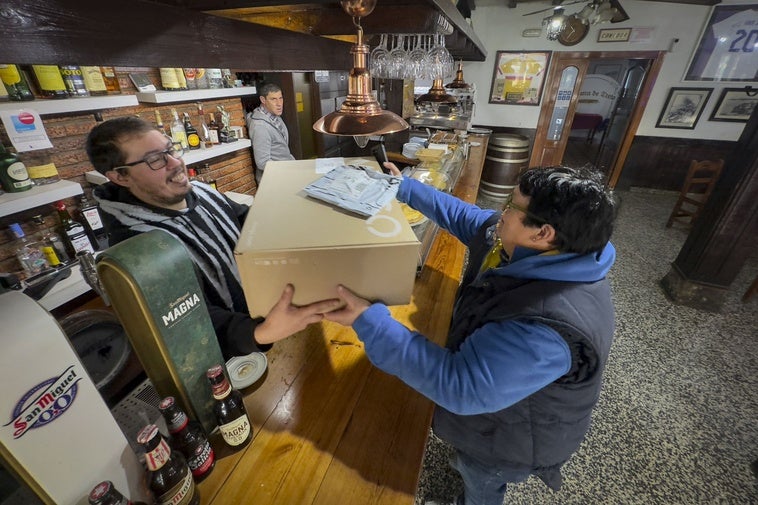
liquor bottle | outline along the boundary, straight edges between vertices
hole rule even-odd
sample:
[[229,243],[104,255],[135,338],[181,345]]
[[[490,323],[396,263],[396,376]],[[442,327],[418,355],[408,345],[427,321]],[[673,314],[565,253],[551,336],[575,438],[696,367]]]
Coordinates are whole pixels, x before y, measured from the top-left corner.
[[160,112],[157,108],[154,112],[155,116],[155,120],[156,128],[159,131],[164,134],[167,134],[166,129],[161,116]]
[[108,241],[107,232],[100,213],[98,204],[95,201],[89,200],[85,194],[80,197],[79,212],[87,230],[91,241],[97,250],[102,250],[108,247]]
[[209,185],[214,189],[217,190],[217,183],[216,179],[212,177],[210,166],[208,163],[204,163],[201,172],[202,181]]
[[16,245],[15,254],[28,277],[41,272],[50,266],[39,244],[26,238],[25,234],[18,223],[12,223],[9,227],[14,236],[18,241]]
[[209,86],[212,89],[219,89],[224,87],[223,80],[223,76],[220,68],[209,68],[205,70],[208,72]]
[[35,185],[43,185],[53,183],[60,181],[60,176],[56,166],[52,161],[50,154],[48,150],[27,151],[24,156],[28,174]]
[[241,393],[232,387],[221,365],[216,365],[207,370],[206,375],[211,385],[212,395],[215,400],[213,410],[223,438],[228,445],[234,448],[242,448],[252,440],[253,430],[244,405]]
[[209,123],[208,123],[210,143],[213,145],[220,144],[219,135],[219,126],[215,119],[215,115],[213,113],[209,113]]
[[55,205],[64,233],[64,237],[67,242],[69,253],[74,256],[81,251],[86,251],[94,254],[95,250],[87,234],[85,227],[80,223],[72,218],[63,201],[59,201]]
[[173,142],[180,143],[183,149],[188,149],[188,145],[187,138],[184,126],[180,120],[177,112],[175,108],[172,108],[171,111],[173,119],[170,129]]
[[90,94],[94,96],[104,95],[109,94],[99,66],[81,66],[82,76],[86,87]]
[[103,77],[106,87],[107,91],[112,94],[117,94],[121,93],[121,91],[117,76],[114,67],[110,66],[102,66],[101,69]]
[[200,148],[200,137],[196,128],[192,125],[188,112],[183,112],[184,122],[183,126],[186,134],[187,142],[189,149],[194,150]]
[[197,173],[196,169],[189,167],[187,169],[187,175],[190,181],[197,180]]
[[183,454],[195,480],[200,481],[211,473],[215,465],[215,454],[202,427],[199,422],[190,419],[176,403],[174,397],[169,396],[163,399],[158,406],[166,421],[170,435],[170,446]]
[[30,101],[35,99],[28,82],[25,76],[18,66],[11,64],[0,64],[0,78],[3,82],[7,91],[11,101]]
[[174,68],[177,78],[178,83],[179,81],[179,89],[182,90],[187,90],[188,88],[186,79],[182,68]]
[[197,89],[208,89],[210,86],[207,69],[203,68],[196,68],[195,78]]
[[66,65],[59,67],[64,81],[66,85],[69,95],[73,97],[85,97],[90,95],[90,94],[86,87],[80,66],[73,65]]
[[121,492],[116,489],[111,481],[103,481],[93,488],[88,496],[88,501],[89,505],[146,505],[143,501],[133,502],[125,497]]
[[178,451],[172,451],[169,445],[154,424],[148,424],[137,435],[137,442],[145,449],[145,461],[147,468],[147,482],[150,490],[159,504],[191,505],[199,505],[200,499],[191,472],[183,455]]
[[233,88],[234,86],[235,76],[232,75],[231,70],[227,68],[228,69],[221,69],[223,86],[225,88]]
[[197,89],[196,72],[197,68],[182,68],[187,85],[187,89]]
[[69,96],[66,86],[59,69],[57,65],[32,65],[32,75],[40,95],[45,98],[63,99]]
[[170,91],[180,91],[180,85],[179,81],[177,77],[176,69],[172,67],[161,67],[160,70],[161,85],[163,90]]
[[44,229],[45,220],[42,215],[34,215],[32,219],[37,228],[41,230],[41,249],[49,264],[54,267],[67,263],[70,259],[63,241],[58,234],[49,228]]
[[209,128],[207,122],[206,124],[205,115],[203,111],[203,106],[201,102],[197,102],[196,106],[197,105],[199,121],[198,133],[200,137],[201,144],[201,148],[210,147],[211,144]]
[[4,146],[0,142],[0,183],[5,191],[9,193],[14,193],[26,191],[31,189],[34,183],[30,178],[26,167],[17,155],[6,150]]
[[1,78],[0,80],[0,102],[5,102],[10,100],[10,98],[7,90]]

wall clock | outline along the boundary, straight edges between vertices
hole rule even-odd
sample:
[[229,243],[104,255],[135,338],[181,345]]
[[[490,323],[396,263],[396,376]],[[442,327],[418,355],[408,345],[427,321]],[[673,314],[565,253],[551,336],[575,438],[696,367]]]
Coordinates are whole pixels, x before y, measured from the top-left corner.
[[566,21],[563,29],[558,35],[557,40],[562,44],[566,46],[572,46],[579,43],[587,36],[589,29],[589,25],[584,23],[582,20],[575,15],[570,15]]

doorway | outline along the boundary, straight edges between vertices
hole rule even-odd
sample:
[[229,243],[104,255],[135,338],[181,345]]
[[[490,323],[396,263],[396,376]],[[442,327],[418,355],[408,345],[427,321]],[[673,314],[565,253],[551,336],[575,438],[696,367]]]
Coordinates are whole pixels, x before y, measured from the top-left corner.
[[610,187],[614,187],[619,177],[663,58],[663,52],[620,53],[563,53],[556,53],[546,83],[546,92],[533,145],[530,166],[545,166],[563,164],[576,167],[588,165],[603,172]]

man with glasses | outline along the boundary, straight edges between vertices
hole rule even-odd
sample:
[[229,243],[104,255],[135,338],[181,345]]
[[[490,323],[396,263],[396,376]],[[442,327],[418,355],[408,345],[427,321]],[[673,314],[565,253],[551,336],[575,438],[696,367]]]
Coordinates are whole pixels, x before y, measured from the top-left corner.
[[290,286],[285,287],[281,299],[265,317],[252,317],[248,312],[233,252],[249,207],[234,202],[205,184],[189,180],[181,146],[138,117],[122,117],[100,123],[91,130],[86,141],[86,151],[94,168],[110,180],[93,191],[103,213],[110,243],[114,244],[141,233],[157,229],[165,230],[184,244],[199,274],[212,322],[225,358],[268,350],[271,344],[301,330],[311,323],[322,320],[322,313],[337,307],[337,300],[317,302],[307,306],[298,307],[291,304],[294,288]]
[[[522,176],[501,212],[481,209],[409,178],[403,179],[396,198],[424,214],[469,247],[469,261],[458,292],[445,349],[393,320],[386,306],[359,298],[342,285],[336,288],[346,307],[324,315],[326,319],[354,327],[372,364],[396,376],[437,404],[433,425],[434,433],[454,447],[455,457],[451,464],[463,477],[463,494],[456,499],[458,505],[502,505],[507,483],[520,482],[534,474],[556,491],[561,485],[560,468],[578,448],[589,428],[591,413],[599,397],[602,372],[607,360],[614,330],[614,311],[607,275],[616,255],[610,242],[616,207],[612,194],[604,187],[602,174],[562,167],[528,169]],[[393,163],[384,163],[396,175],[400,175]]]

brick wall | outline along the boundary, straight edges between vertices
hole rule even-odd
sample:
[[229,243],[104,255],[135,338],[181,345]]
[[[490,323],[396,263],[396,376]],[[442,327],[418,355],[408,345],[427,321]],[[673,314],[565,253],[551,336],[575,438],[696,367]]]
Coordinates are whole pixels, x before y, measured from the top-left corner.
[[[85,193],[90,196],[93,186],[85,178],[85,173],[93,169],[84,150],[84,143],[88,133],[97,123],[94,112],[42,116],[43,122],[54,148],[19,154],[26,166],[34,166],[38,160],[48,156],[56,166],[61,177],[81,184]],[[13,222],[19,222],[28,238],[34,238],[44,229],[57,227],[59,221],[52,203],[0,218],[0,272],[11,272],[20,273],[21,267],[15,256],[15,240],[8,227]],[[233,191],[246,194],[254,194],[256,189],[253,173],[253,163],[250,149],[246,148],[226,155],[203,161],[192,166],[199,168],[207,162],[210,166],[210,176],[215,178],[220,192]],[[170,109],[175,107],[181,118],[182,112],[189,112],[196,127],[197,107],[195,102],[155,105],[143,104],[133,107],[100,110],[103,120],[129,115],[137,115],[150,122],[154,122],[154,110],[159,110],[167,129],[172,119]],[[216,112],[217,105],[221,105],[230,113],[231,125],[246,128],[241,98],[230,99],[202,100],[204,113]],[[123,93],[135,93],[134,89],[126,74],[130,69],[116,68]],[[78,197],[64,200],[73,217],[78,218]],[[155,84],[159,86],[157,69],[138,69],[147,72]],[[0,123],[0,140],[7,147],[11,147],[7,134]],[[37,215],[44,216],[44,225],[40,227],[33,222],[32,217]],[[18,105],[33,108],[35,102],[25,102]]]

